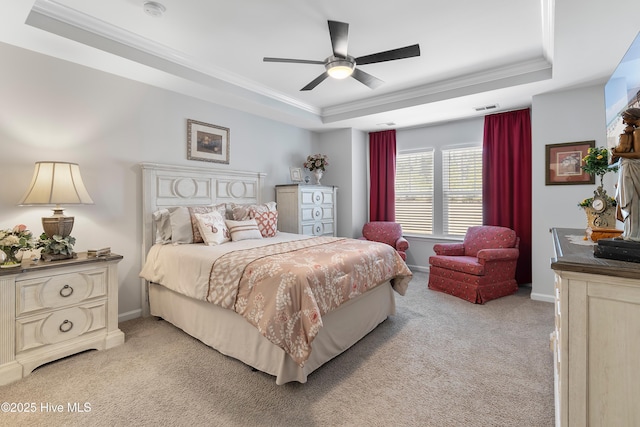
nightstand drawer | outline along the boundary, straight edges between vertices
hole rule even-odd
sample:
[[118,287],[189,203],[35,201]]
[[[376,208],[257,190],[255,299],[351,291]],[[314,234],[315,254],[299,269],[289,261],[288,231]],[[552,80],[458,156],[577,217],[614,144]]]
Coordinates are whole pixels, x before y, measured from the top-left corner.
[[93,303],[59,310],[16,320],[16,354],[28,350],[73,339],[87,333],[105,328],[106,314],[106,299]]
[[100,297],[106,295],[107,273],[107,268],[100,268],[83,271],[24,280],[16,282],[16,317],[42,310],[63,307],[79,303],[90,298]]

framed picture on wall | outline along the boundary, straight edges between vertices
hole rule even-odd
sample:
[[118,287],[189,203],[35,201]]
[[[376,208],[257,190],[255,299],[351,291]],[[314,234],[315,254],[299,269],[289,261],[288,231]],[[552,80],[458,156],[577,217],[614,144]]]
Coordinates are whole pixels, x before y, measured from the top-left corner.
[[582,142],[577,142],[554,144],[546,145],[545,168],[545,184],[550,185],[595,184],[595,176],[587,173],[582,170],[584,163],[583,158],[588,154],[588,148],[595,148],[595,141],[584,141]]
[[187,121],[187,159],[220,163],[229,164],[230,134],[229,128],[222,127],[189,119]]

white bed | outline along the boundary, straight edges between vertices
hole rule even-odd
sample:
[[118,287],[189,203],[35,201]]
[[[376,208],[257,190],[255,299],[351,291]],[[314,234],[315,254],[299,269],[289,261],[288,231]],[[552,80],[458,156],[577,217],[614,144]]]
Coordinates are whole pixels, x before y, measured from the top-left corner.
[[[309,374],[354,344],[395,312],[394,290],[388,281],[341,305],[336,309],[322,316],[323,326],[313,341],[311,354],[302,367],[295,363],[284,350],[267,339],[242,316],[233,311],[202,300],[191,298],[162,285],[142,280],[142,298],[150,304],[142,308],[145,314],[160,317],[222,353],[235,358],[256,369],[276,377],[276,384],[282,384],[293,381],[306,382]],[[143,266],[155,239],[155,232],[152,214],[162,208],[180,206],[213,205],[224,203],[261,203],[262,186],[265,174],[258,173],[142,163],[143,174],[143,243],[142,252]]]

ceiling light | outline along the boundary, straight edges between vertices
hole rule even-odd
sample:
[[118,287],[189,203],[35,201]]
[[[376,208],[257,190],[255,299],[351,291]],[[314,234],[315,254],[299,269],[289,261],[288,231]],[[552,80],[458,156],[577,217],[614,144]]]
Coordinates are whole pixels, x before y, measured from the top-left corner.
[[333,78],[338,79],[343,79],[351,76],[354,70],[355,66],[355,60],[349,56],[345,59],[333,57],[329,57],[327,62],[325,66],[328,74]]
[[149,15],[153,17],[161,17],[166,10],[165,6],[159,3],[152,1],[147,1],[149,2],[145,2],[143,6],[143,10]]

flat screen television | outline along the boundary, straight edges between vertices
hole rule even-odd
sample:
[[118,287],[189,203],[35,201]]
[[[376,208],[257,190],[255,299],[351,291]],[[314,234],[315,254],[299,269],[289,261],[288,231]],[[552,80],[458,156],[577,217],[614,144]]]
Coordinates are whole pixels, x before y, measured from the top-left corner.
[[611,148],[617,145],[618,139],[625,126],[622,123],[621,115],[626,109],[634,107],[640,108],[640,32],[634,40],[624,56],[606,84],[604,93],[606,113],[607,137],[607,147]]

